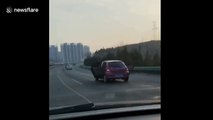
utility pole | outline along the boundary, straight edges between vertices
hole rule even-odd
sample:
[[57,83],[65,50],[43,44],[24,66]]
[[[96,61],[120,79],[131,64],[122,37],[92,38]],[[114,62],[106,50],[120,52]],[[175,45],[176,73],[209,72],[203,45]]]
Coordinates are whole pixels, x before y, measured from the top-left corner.
[[156,32],[157,34],[156,30],[158,29],[156,26],[156,21],[153,21],[153,29],[152,27],[153,33],[153,40],[156,40]]

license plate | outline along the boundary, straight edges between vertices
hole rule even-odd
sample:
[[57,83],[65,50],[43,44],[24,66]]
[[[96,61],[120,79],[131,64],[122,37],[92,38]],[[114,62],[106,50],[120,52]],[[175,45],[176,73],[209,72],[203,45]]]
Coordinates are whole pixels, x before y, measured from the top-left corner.
[[116,75],[116,77],[122,77],[124,75]]

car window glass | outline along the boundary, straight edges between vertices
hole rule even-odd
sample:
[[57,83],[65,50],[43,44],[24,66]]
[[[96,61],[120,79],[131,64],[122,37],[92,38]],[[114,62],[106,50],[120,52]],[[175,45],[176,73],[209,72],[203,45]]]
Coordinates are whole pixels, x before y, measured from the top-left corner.
[[124,65],[120,62],[110,62],[109,65],[109,67],[124,67]]
[[104,62],[102,66],[103,70],[106,66],[106,62]]

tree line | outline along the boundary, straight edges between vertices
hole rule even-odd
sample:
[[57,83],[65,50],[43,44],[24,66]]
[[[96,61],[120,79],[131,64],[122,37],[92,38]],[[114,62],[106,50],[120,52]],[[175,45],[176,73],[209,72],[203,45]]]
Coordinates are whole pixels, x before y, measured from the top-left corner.
[[127,65],[140,66],[159,66],[161,65],[160,61],[160,57],[158,53],[156,51],[154,55],[151,55],[148,50],[147,50],[145,55],[142,55],[140,51],[140,49],[135,49],[131,51],[128,52],[127,47],[128,46],[125,46],[121,48],[111,48],[105,49],[103,48],[97,51],[91,56],[91,55],[87,57],[84,61],[84,65],[91,66],[91,65],[99,63],[104,60],[120,60],[124,61]]

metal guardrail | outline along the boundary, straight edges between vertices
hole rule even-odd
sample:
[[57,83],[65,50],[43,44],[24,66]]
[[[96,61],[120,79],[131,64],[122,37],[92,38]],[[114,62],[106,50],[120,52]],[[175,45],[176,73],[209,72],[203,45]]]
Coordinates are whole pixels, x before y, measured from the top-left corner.
[[[153,73],[160,73],[161,69],[161,67],[135,67],[131,70],[129,71],[134,72],[140,72]],[[91,67],[90,66],[80,65],[80,67],[86,69],[90,69]]]
[[161,72],[161,67],[134,67],[132,71],[130,72],[140,72],[149,73],[160,74]]
[[80,65],[80,67],[86,69],[90,69],[92,67],[90,66]]
[[133,71],[134,70],[161,70],[161,67],[134,67]]

